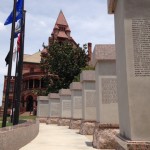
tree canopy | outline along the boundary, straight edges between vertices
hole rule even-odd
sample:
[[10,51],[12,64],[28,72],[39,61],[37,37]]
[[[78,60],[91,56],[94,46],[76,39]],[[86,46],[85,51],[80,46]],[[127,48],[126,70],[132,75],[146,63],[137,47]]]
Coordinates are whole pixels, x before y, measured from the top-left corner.
[[48,47],[47,48],[47,55],[41,59],[41,67],[46,74],[45,74],[44,78],[45,82],[47,85],[47,93],[52,92],[58,92],[60,89],[65,88],[69,88],[70,83],[72,83],[74,79],[74,77],[79,75],[81,73],[81,69],[85,67],[87,64],[88,60],[88,56],[86,53],[87,47],[85,44],[82,48],[78,46],[79,47],[74,47],[71,43],[67,42],[61,42],[63,43],[58,42],[54,42]]

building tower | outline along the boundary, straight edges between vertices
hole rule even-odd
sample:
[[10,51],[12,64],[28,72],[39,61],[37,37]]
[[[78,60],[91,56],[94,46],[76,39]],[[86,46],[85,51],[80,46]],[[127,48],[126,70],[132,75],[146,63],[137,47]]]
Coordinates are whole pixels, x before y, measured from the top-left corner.
[[56,41],[56,40],[60,42],[67,41],[71,41],[69,42],[73,43],[74,46],[77,46],[77,44],[71,36],[71,31],[69,26],[63,13],[62,10],[61,10],[56,21],[55,25],[51,34],[51,37],[49,37],[49,46],[50,44],[50,43]]

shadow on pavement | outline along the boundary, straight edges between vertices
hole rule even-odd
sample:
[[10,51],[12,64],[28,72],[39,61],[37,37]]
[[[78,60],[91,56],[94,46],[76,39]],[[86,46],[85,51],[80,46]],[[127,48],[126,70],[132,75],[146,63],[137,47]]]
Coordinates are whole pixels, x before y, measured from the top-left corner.
[[85,142],[88,147],[93,147],[92,142]]

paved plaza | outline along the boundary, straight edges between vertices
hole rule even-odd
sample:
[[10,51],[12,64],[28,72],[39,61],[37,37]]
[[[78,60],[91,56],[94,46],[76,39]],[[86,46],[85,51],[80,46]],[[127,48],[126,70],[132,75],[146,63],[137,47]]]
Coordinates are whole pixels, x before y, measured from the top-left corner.
[[40,130],[38,136],[32,141],[28,144],[19,150],[94,150],[94,148],[92,146],[92,140],[89,138],[83,135],[78,134],[79,130],[74,130],[68,129],[68,126],[62,126],[52,125],[40,124]]

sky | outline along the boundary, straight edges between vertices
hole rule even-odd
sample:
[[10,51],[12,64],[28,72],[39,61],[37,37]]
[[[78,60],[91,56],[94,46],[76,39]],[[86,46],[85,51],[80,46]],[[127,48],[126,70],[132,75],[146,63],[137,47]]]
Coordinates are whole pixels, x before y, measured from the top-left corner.
[[[114,20],[113,15],[109,15],[107,12],[107,0],[25,0],[26,19],[25,40],[25,47],[24,54],[32,54],[42,49],[42,43],[48,44],[48,38],[51,34],[60,10],[62,10],[69,25],[71,30],[71,35],[76,42],[81,46],[86,43],[91,42],[94,50],[95,44],[111,44],[115,42],[114,35]],[[8,68],[6,67],[5,58],[10,48],[10,41],[11,25],[3,26],[4,22],[12,10],[13,6],[13,0],[0,0],[0,104],[1,106],[3,88],[4,80],[4,75],[7,75]],[[15,63],[13,63],[12,71],[12,75],[14,75]],[[16,40],[15,43],[16,46]]]

